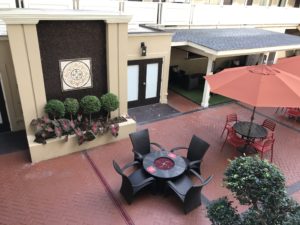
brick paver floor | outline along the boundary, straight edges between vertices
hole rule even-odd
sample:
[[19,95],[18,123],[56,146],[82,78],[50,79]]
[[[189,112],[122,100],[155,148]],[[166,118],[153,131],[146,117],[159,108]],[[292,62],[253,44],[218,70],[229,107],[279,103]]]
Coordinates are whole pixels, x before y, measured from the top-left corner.
[[[230,195],[229,191],[222,186],[223,172],[228,164],[228,160],[240,155],[234,148],[226,144],[222,153],[220,149],[225,137],[220,138],[226,115],[233,112],[237,113],[240,120],[249,120],[251,109],[235,103],[221,105],[203,110],[196,111],[138,127],[138,129],[149,128],[151,140],[159,143],[168,149],[177,146],[188,146],[193,133],[207,141],[211,145],[204,159],[201,169],[204,177],[214,174],[214,178],[203,190],[203,205],[185,216],[182,211],[182,206],[175,196],[171,194],[167,197],[160,195],[154,195],[148,192],[139,194],[131,205],[127,204],[119,193],[121,178],[114,170],[112,166],[112,160],[116,160],[121,166],[133,160],[132,147],[129,138],[82,152],[35,164],[28,163],[25,152],[17,152],[0,156],[0,224],[28,224],[32,225],[39,224],[83,224],[120,225],[124,224],[147,225],[165,225],[210,224],[206,216],[205,204],[224,195]],[[283,172],[286,177],[288,191],[296,200],[300,202],[300,164],[298,163],[300,156],[299,145],[300,147],[299,131],[283,121],[277,124],[275,138],[274,162]],[[258,109],[255,120],[259,124],[266,118],[272,118],[277,119],[273,109]]]

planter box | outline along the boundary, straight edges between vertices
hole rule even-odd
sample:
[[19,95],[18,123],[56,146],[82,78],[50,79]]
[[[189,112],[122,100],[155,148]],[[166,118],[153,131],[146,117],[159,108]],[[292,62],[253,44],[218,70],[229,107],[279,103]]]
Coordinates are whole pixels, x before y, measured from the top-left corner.
[[117,141],[128,137],[128,134],[136,131],[136,122],[131,119],[127,119],[127,121],[119,124],[119,133],[118,137],[112,136],[110,132],[103,135],[98,135],[95,140],[89,142],[85,142],[81,145],[78,145],[78,143],[76,135],[71,135],[66,143],[63,136],[62,138],[49,139],[45,145],[33,142],[35,137],[33,135],[27,136],[31,158],[32,162],[39,162],[45,160],[54,158],[70,154],[76,152],[89,149],[98,146]]

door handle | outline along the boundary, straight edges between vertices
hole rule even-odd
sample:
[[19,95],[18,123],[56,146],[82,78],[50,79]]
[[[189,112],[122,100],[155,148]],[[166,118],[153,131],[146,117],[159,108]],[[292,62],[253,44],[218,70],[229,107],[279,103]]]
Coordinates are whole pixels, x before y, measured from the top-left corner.
[[143,85],[146,85],[146,82],[143,82]]

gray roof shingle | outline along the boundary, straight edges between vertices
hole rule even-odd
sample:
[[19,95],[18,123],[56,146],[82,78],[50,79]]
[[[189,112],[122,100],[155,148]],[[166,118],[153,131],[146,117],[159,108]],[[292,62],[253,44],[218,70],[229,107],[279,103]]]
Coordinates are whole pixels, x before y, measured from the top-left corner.
[[172,42],[183,42],[188,41],[193,43],[199,45],[212,49],[216,51],[223,51],[245,49],[250,49],[270,47],[284,46],[291,45],[300,45],[300,37],[276,32],[253,28],[230,28],[226,29],[185,29],[171,30],[175,33],[172,38]]

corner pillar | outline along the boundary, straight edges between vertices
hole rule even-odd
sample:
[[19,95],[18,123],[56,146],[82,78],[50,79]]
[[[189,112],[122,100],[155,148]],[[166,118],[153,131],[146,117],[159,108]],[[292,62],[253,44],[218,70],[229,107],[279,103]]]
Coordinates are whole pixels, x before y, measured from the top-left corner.
[[37,33],[35,24],[21,25],[11,25],[7,25],[7,29],[12,57],[15,70],[17,84],[18,84],[19,93],[23,112],[25,127],[27,134],[34,134],[30,127],[30,123],[32,120],[42,116],[44,112],[44,107],[46,100],[43,77]]
[[120,103],[119,109],[111,113],[111,117],[121,116],[122,115],[126,115],[128,110],[127,103],[127,56],[128,34],[128,25],[125,23],[118,23],[120,24],[112,23],[107,23],[107,35],[106,39],[107,45],[107,63],[108,85],[108,91],[118,96]]
[[[207,108],[209,105],[210,93],[210,89],[209,85],[207,81],[205,81],[204,89],[203,94],[201,106],[205,108]],[[208,60],[206,75],[210,75],[213,74],[213,68],[215,59],[211,57],[209,57]]]

